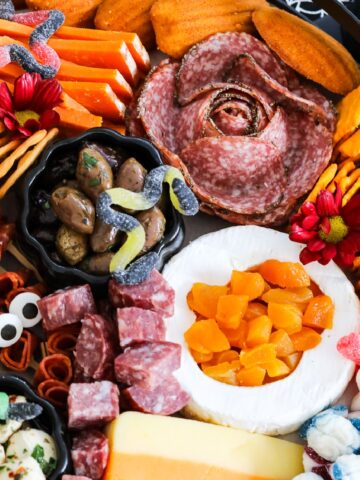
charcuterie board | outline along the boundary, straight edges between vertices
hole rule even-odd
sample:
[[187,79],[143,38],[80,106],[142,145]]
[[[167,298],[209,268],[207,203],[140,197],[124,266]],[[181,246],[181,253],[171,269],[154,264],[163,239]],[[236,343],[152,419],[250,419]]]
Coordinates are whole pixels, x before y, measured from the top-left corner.
[[[142,480],[175,478],[181,480],[360,480],[360,169],[360,74],[358,53],[351,35],[358,22],[345,8],[337,19],[312,6],[309,11],[289,0],[221,0],[180,2],[176,0],[91,0],[63,5],[57,0],[0,1],[0,413],[0,480]],[[323,0],[318,4],[334,13],[338,10]],[[357,4],[347,6],[357,15]]]

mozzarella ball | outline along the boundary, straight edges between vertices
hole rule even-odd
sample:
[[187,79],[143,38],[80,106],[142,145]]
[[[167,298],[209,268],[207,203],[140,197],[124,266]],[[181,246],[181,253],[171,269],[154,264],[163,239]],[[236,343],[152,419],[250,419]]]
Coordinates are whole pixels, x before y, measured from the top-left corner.
[[40,467],[40,466],[36,460],[30,456],[29,456],[19,460],[12,460],[5,463],[1,465],[0,472],[0,480],[14,480],[17,476],[18,471],[21,467],[21,478],[28,480],[47,480]]

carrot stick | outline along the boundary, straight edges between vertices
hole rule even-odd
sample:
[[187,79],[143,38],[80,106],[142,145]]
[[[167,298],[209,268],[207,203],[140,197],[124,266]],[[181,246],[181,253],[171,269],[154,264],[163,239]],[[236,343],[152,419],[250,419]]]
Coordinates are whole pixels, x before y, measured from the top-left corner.
[[[140,69],[145,72],[149,71],[150,65],[150,59],[146,50],[137,34],[128,32],[122,32],[106,31],[91,29],[65,26],[59,29],[54,36],[56,38],[75,40],[96,40],[125,41],[126,44],[132,56]],[[14,26],[14,22],[0,19],[0,34],[11,36],[17,39],[23,40],[28,38],[32,32],[34,28],[17,23],[15,28]]]
[[123,135],[125,135],[125,125],[122,123],[114,123],[108,120],[104,120],[103,125],[103,127],[112,129]]
[[139,72],[137,66],[128,49],[124,41],[96,41],[56,39],[50,39],[48,45],[57,52],[61,59],[91,67],[118,69],[131,85],[135,84],[139,76]]
[[102,126],[102,116],[96,116],[90,113],[59,106],[54,109],[59,113],[60,117],[60,127],[62,132],[70,136],[82,132],[91,128],[100,127]]
[[124,118],[125,110],[125,106],[117,97],[109,85],[105,83],[77,82],[60,82],[65,92],[69,94],[71,97],[84,106],[92,113],[96,115],[101,115],[113,121],[118,122]]
[[122,101],[127,102],[132,98],[132,89],[121,73],[117,69],[89,67],[76,64],[63,60],[60,68],[57,74],[57,78],[60,80],[69,81],[78,81],[102,83],[108,83],[113,90]]

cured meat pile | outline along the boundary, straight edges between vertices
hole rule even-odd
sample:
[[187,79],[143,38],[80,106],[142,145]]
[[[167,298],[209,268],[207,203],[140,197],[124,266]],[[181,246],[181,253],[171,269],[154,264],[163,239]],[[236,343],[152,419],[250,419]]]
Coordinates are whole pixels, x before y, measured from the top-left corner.
[[166,162],[181,169],[187,181],[201,202],[202,210],[238,224],[279,225],[284,223],[300,198],[310,190],[330,160],[332,153],[332,138],[335,116],[331,103],[313,86],[280,61],[276,55],[261,41],[246,33],[229,32],[214,35],[190,49],[180,62],[165,60],[150,73],[139,96],[128,109],[127,128],[131,135],[146,136],[159,148]]
[[[96,306],[89,284],[60,290],[42,299],[37,303],[43,316],[43,327],[53,335],[68,325],[81,323],[81,329],[76,341],[73,366],[74,374],[68,393],[68,427],[76,432],[73,438],[72,457],[75,473],[96,480],[101,480],[107,464],[109,449],[107,438],[102,432],[102,428],[119,414],[121,401],[122,406],[147,413],[166,415],[175,413],[187,404],[189,397],[182,389],[173,374],[180,366],[181,356],[181,345],[165,341],[165,320],[173,314],[175,293],[159,272],[153,270],[145,282],[132,286],[121,285],[114,280],[109,281],[108,300],[100,301]],[[47,358],[53,360],[58,356],[71,362],[66,355],[55,354]]]

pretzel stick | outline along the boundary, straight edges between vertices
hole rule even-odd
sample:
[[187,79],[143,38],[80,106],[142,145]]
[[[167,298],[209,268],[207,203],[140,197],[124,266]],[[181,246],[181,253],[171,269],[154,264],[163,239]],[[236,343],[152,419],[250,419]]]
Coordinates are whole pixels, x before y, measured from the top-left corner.
[[306,202],[310,201],[315,202],[317,196],[320,191],[321,190],[325,189],[334,178],[336,174],[338,166],[335,164],[331,164],[322,174],[315,185],[313,189],[310,193],[306,200]]
[[359,178],[347,192],[343,197],[342,202],[342,206],[345,206],[348,202],[357,192],[360,188],[360,180]]
[[44,138],[31,150],[27,152],[19,162],[17,169],[13,172],[0,189],[0,199],[4,197],[7,192],[13,185],[23,174],[36,160],[48,143],[56,137],[58,133],[58,129],[54,128],[48,132]]
[[26,268],[32,271],[36,277],[38,281],[44,283],[43,279],[40,274],[36,268],[15,246],[12,242],[8,246],[7,250],[18,262]]
[[5,135],[0,138],[0,147],[2,147],[7,144],[10,143],[11,137],[11,135]]
[[19,140],[13,140],[8,143],[7,143],[0,148],[0,158],[4,157],[5,155],[14,150],[21,144],[21,141]]
[[29,148],[30,148],[42,141],[45,137],[47,133],[46,130],[40,130],[27,139],[8,157],[0,164],[0,178],[4,177],[11,169],[16,161],[25,155]]

